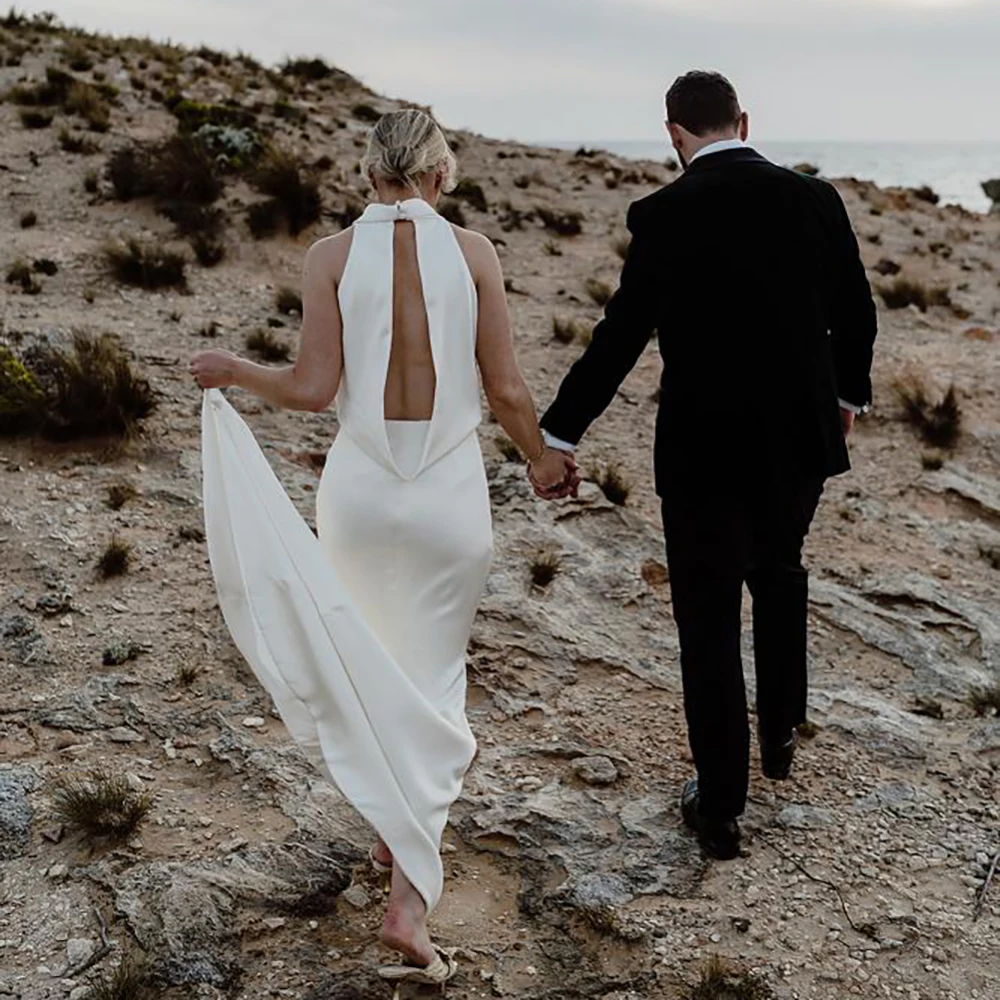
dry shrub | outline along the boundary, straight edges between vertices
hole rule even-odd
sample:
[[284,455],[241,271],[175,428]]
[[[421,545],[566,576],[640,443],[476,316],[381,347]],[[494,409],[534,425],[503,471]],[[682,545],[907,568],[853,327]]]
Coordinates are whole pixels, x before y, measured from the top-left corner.
[[275,299],[275,307],[279,313],[286,314],[297,313],[301,315],[303,311],[303,304],[301,294],[295,289],[289,286],[281,286],[276,290]]
[[984,717],[989,715],[1000,716],[1000,684],[995,684],[991,686],[973,688],[968,697],[968,703],[978,717]]
[[951,301],[948,289],[944,287],[929,287],[920,281],[900,276],[890,284],[882,284],[878,286],[878,291],[888,309],[904,308],[910,305],[915,305],[925,313],[929,306],[950,306]]
[[571,210],[559,211],[543,206],[536,206],[535,213],[545,228],[562,236],[572,236],[579,235],[582,231],[583,214],[579,211]]
[[131,500],[138,496],[138,490],[134,484],[127,480],[120,480],[108,484],[107,491],[107,502],[109,507],[114,510],[118,510]]
[[126,574],[130,568],[132,555],[132,548],[130,544],[119,539],[113,535],[98,560],[97,567],[100,574],[105,579]]
[[563,344],[568,344],[578,340],[584,340],[589,332],[589,326],[582,321],[574,319],[566,319],[556,316],[553,320],[553,339]]
[[150,240],[131,238],[124,242],[116,241],[108,243],[104,248],[105,260],[112,274],[122,283],[152,290],[168,287],[185,288],[187,258],[182,254]]
[[52,796],[53,811],[57,819],[72,829],[81,831],[90,838],[107,838],[113,841],[123,841],[134,834],[150,810],[152,802],[150,793],[134,791],[125,776],[99,769],[84,775],[61,777],[55,781]]
[[535,587],[542,589],[550,585],[561,570],[559,554],[550,550],[545,550],[537,553],[533,556],[529,566],[532,583]]
[[271,330],[262,328],[254,331],[247,335],[245,342],[247,349],[257,354],[262,360],[275,362],[288,360],[290,356],[290,347],[278,339]]
[[523,456],[517,445],[510,439],[503,435],[498,435],[495,440],[496,446],[505,460],[510,462],[519,463],[523,461]]
[[953,448],[961,436],[962,416],[955,386],[951,385],[940,400],[931,403],[926,386],[918,376],[911,376],[896,382],[895,389],[903,410],[903,419],[911,425],[925,442],[935,448],[946,450]]
[[39,433],[62,441],[97,434],[127,434],[155,409],[156,401],[148,381],[136,372],[117,339],[108,334],[95,337],[78,331],[68,349],[44,343],[34,345],[17,354],[0,344],[0,434]]
[[152,988],[150,974],[144,960],[126,954],[113,972],[105,974],[89,987],[88,1000],[148,1000],[160,992]]
[[283,218],[291,235],[296,235],[320,218],[322,207],[322,198],[317,181],[295,154],[271,146],[266,149],[259,163],[250,176],[250,183],[261,193],[269,196],[275,218]]
[[608,500],[617,505],[624,505],[627,501],[631,491],[631,487],[618,464],[612,463],[603,468],[597,467],[591,468],[590,477],[600,488]]
[[611,287],[608,283],[592,277],[586,279],[586,289],[589,296],[595,304],[604,307],[612,297],[613,291]]
[[464,201],[473,208],[481,212],[488,211],[488,202],[484,190],[480,184],[470,179],[464,178],[459,181],[454,190],[450,193],[452,198]]
[[684,1000],[774,1000],[775,994],[763,980],[748,972],[730,969],[715,955],[706,964],[702,970],[699,982],[686,996]]

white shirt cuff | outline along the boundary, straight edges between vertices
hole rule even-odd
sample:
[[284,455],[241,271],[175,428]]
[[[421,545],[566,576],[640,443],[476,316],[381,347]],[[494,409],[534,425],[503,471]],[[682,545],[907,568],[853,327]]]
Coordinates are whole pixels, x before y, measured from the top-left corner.
[[864,413],[865,407],[856,405],[846,401],[843,398],[838,400],[840,408],[856,414]]
[[557,449],[566,452],[574,452],[576,446],[554,436],[542,428],[543,439],[547,447]]

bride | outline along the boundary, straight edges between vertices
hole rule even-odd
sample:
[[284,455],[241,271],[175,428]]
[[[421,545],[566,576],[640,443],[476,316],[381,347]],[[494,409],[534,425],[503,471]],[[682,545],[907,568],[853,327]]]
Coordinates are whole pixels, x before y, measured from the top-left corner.
[[[302,338],[294,365],[268,368],[222,350],[200,351],[191,358],[190,373],[203,389],[202,450],[206,536],[221,607],[235,642],[270,695],[290,734],[379,833],[369,857],[377,870],[391,870],[391,889],[381,940],[405,956],[406,964],[382,967],[386,977],[441,983],[456,972],[454,957],[431,942],[426,923],[444,888],[439,846],[445,822],[477,747],[465,716],[465,649],[492,558],[492,527],[486,478],[476,429],[481,420],[479,374],[486,399],[501,425],[526,456],[535,486],[552,496],[574,492],[579,478],[571,456],[545,447],[533,402],[515,358],[502,272],[494,246],[486,237],[448,223],[435,209],[441,194],[455,187],[456,161],[439,126],[423,111],[408,109],[385,114],[374,127],[362,165],[375,197],[350,229],[315,241],[304,256]],[[234,385],[283,408],[323,411],[336,399],[340,429],[327,457],[316,497],[317,539],[297,513],[243,421],[219,390]]]

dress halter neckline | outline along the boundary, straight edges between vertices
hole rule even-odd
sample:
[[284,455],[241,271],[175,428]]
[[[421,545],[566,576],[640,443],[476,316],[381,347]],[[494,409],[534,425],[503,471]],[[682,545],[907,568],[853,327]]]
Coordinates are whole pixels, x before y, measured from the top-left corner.
[[422,198],[414,197],[390,204],[378,202],[369,203],[362,214],[356,221],[361,223],[394,221],[401,220],[414,220],[419,218],[440,217],[434,208]]

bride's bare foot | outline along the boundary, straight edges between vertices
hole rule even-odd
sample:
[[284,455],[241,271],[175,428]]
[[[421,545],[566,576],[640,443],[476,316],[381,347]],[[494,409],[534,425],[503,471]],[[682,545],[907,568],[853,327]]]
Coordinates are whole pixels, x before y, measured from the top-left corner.
[[393,857],[391,852],[383,840],[380,837],[372,850],[372,854],[375,860],[381,864],[391,866],[393,862]]
[[437,957],[426,926],[426,906],[423,899],[402,873],[397,865],[393,872],[391,893],[382,929],[381,940],[387,946],[405,955],[407,959],[420,966],[427,966]]

